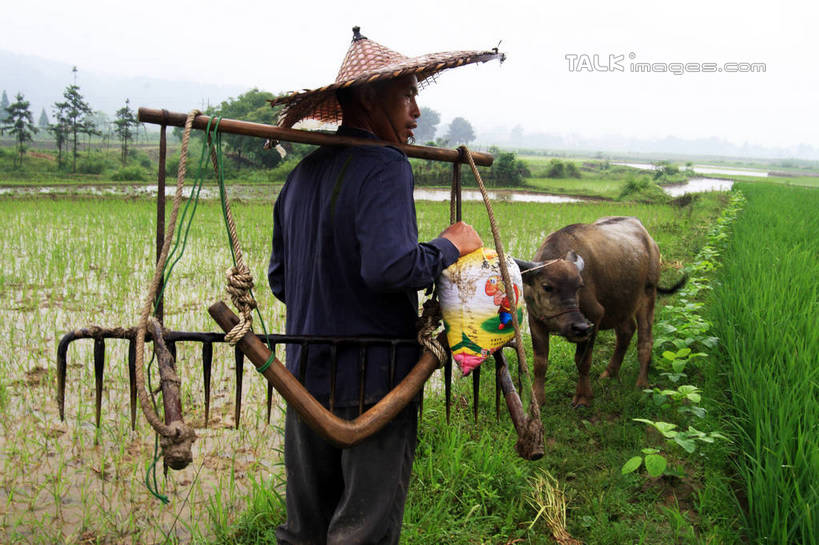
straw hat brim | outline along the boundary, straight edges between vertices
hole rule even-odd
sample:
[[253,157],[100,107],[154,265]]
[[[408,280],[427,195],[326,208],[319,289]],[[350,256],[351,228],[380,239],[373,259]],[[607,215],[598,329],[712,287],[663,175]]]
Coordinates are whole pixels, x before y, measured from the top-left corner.
[[336,93],[338,89],[389,79],[399,78],[411,74],[416,75],[420,87],[444,70],[475,63],[486,62],[497,59],[502,62],[506,56],[496,50],[486,51],[458,51],[435,53],[401,60],[361,74],[356,77],[311,90],[296,92],[270,100],[271,106],[283,105],[278,122],[279,126],[289,128],[302,119],[314,119],[326,123],[341,123],[341,108],[336,98]]

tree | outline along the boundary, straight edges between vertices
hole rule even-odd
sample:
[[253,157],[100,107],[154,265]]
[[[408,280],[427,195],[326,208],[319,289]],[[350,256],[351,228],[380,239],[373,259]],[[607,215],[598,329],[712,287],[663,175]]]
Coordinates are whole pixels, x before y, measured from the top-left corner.
[[551,159],[548,165],[548,168],[546,174],[547,178],[565,178],[565,166],[563,162],[558,159]]
[[78,134],[98,134],[95,128],[92,117],[93,112],[90,106],[79,92],[80,88],[75,83],[67,86],[63,95],[66,101],[59,103],[54,103],[56,108],[64,110],[65,118],[70,129],[71,140],[72,144],[72,155],[73,159],[72,172],[76,172],[76,167],[78,140]]
[[437,127],[440,122],[440,114],[428,107],[420,107],[421,116],[417,121],[418,125],[414,132],[416,142],[423,143],[434,141],[435,135],[437,131]]
[[4,89],[2,93],[2,98],[0,98],[0,123],[6,120],[8,116],[6,109],[10,104],[8,97]]
[[64,147],[71,132],[71,129],[67,115],[68,107],[67,103],[55,103],[52,107],[53,115],[55,119],[55,123],[49,125],[47,130],[53,134],[55,138],[55,142],[58,149],[58,167],[63,168],[63,159],[62,152]]
[[492,186],[520,186],[524,184],[524,178],[530,176],[531,174],[525,162],[517,159],[515,153],[511,152],[504,152],[494,147],[489,150],[495,157],[490,170],[490,174],[489,178]]
[[16,101],[5,108],[4,111],[6,115],[3,123],[2,130],[7,131],[14,136],[17,142],[17,146],[19,161],[15,159],[15,166],[21,166],[25,150],[25,143],[31,141],[33,134],[39,131],[34,125],[32,113],[29,109],[29,101],[24,100],[23,94],[18,92],[16,96]]
[[128,143],[133,137],[132,127],[136,127],[138,124],[134,111],[130,109],[129,101],[126,97],[125,106],[116,112],[116,118],[114,122],[115,131],[121,142],[121,160],[123,165],[127,163],[128,149]]
[[[266,124],[275,124],[278,114],[278,109],[271,108],[267,101],[275,97],[272,93],[261,91],[254,88],[235,98],[231,98],[224,102],[213,112],[226,118],[248,121]],[[240,169],[242,165],[273,167],[277,165],[281,159],[280,155],[274,150],[265,150],[262,141],[255,137],[224,134],[223,139],[229,151],[229,155]]]
[[449,142],[456,145],[467,144],[475,139],[475,135],[471,124],[465,119],[461,117],[457,117],[450,123],[446,138]]
[[40,129],[47,130],[49,126],[49,120],[44,107],[41,110],[41,112],[38,123],[38,128]]

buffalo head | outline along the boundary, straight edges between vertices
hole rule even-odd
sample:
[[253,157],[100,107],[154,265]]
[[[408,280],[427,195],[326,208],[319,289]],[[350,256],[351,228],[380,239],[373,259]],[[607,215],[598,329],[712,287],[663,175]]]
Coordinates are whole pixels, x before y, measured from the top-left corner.
[[551,331],[557,332],[572,342],[585,341],[593,332],[593,324],[586,319],[579,309],[578,292],[584,285],[581,275],[584,265],[584,259],[571,250],[565,258],[542,262],[531,262],[515,259],[520,268],[524,285],[524,297],[530,316],[542,323]]

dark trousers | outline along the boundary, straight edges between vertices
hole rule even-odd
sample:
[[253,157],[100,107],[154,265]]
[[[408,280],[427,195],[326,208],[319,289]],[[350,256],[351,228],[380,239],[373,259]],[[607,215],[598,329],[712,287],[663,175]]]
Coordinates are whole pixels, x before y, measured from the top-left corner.
[[[279,545],[398,545],[405,503],[417,440],[417,403],[411,403],[397,417],[377,433],[352,448],[340,449],[329,444],[311,430],[291,407],[287,408],[285,431],[285,462],[287,478],[286,498],[287,522],[278,528],[276,534]],[[352,419],[358,416],[358,407],[335,409],[340,418]]]

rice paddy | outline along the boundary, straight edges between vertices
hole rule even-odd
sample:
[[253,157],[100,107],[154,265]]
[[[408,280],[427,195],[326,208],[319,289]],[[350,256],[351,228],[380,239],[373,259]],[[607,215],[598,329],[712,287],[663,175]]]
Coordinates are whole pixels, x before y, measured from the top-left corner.
[[[210,426],[204,429],[204,399],[199,346],[179,344],[177,365],[182,381],[182,400],[185,417],[197,430],[193,465],[164,479],[159,462],[158,489],[171,499],[167,506],[154,499],[144,485],[147,469],[154,457],[154,435],[140,413],[135,432],[130,430],[126,341],[107,341],[101,429],[94,426],[94,384],[91,341],[74,341],[69,351],[65,423],[59,420],[55,395],[56,345],[63,333],[89,324],[133,326],[153,268],[155,211],[152,199],[46,198],[0,199],[0,217],[8,228],[0,244],[6,262],[0,274],[0,312],[3,317],[0,344],[0,460],[1,468],[0,540],[8,543],[202,541],[236,519],[260,482],[280,487],[280,400],[274,399],[272,426],[266,425],[265,385],[252,373],[243,380],[243,411],[240,429],[234,429],[233,404],[235,373],[232,350],[215,346]],[[530,258],[547,233],[566,224],[614,214],[638,215],[660,242],[670,267],[678,267],[689,245],[695,245],[720,202],[714,195],[692,213],[671,207],[617,203],[567,205],[498,203],[496,213],[508,253]],[[223,296],[223,273],[231,259],[217,203],[205,202],[198,208],[185,255],[176,268],[166,295],[165,324],[169,329],[215,331],[206,307]],[[269,249],[273,195],[255,202],[233,204],[246,258],[257,280],[256,295],[270,331],[284,331],[283,308],[266,290],[265,273]],[[418,203],[418,220],[422,239],[433,238],[448,222],[448,206],[443,203]],[[480,203],[464,203],[464,219],[475,224],[485,241],[492,241],[486,215]]]
[[745,211],[734,226],[710,309],[710,318],[722,342],[725,382],[730,393],[730,409],[725,419],[736,440],[739,455],[735,462],[743,490],[741,494],[748,537],[755,543],[819,543],[819,366],[819,331],[816,317],[819,312],[819,244],[815,236],[819,229],[819,195],[815,190],[767,185],[740,184],[740,190],[748,197]]

